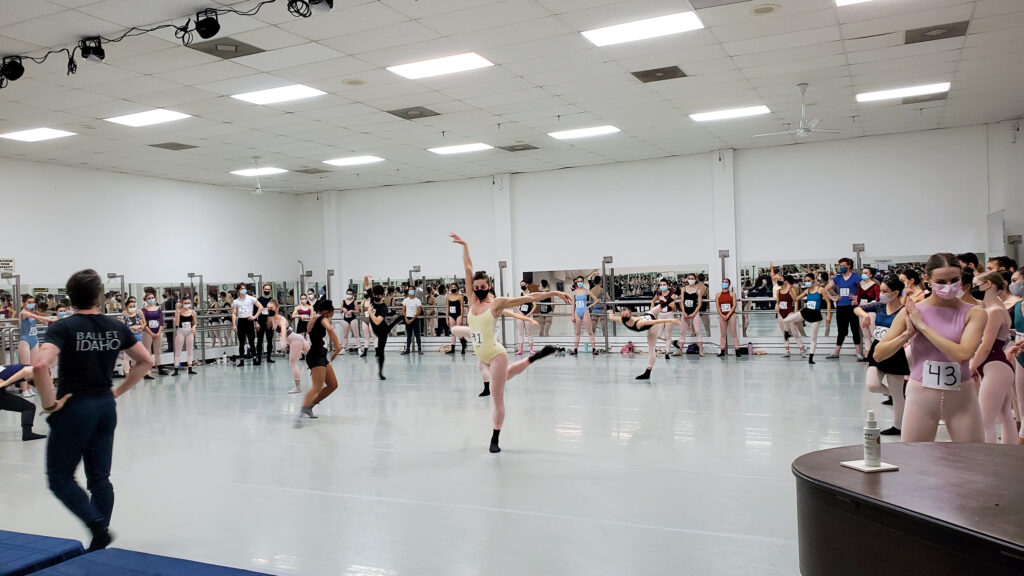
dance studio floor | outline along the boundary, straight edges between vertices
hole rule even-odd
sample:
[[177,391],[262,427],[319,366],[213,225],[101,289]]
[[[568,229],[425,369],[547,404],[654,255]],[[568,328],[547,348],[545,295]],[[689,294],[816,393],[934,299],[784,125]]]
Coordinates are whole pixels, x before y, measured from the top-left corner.
[[[864,366],[847,357],[810,366],[797,358],[661,358],[650,382],[634,381],[647,359],[553,357],[540,362],[509,384],[502,454],[489,455],[491,399],[478,398],[480,380],[474,357],[427,355],[408,358],[389,351],[385,382],[376,381],[373,357],[340,356],[334,363],[342,386],[300,430],[291,427],[298,397],[285,393],[291,387],[289,366],[283,359],[269,367],[203,367],[198,375],[145,382],[120,401],[113,479],[118,498],[112,525],[119,547],[278,574],[372,576],[707,574],[798,575],[793,459],[807,451],[861,443],[864,410],[878,409],[883,428],[891,424],[891,411],[863,389]],[[84,539],[85,531],[46,489],[43,442],[22,443],[15,413],[0,413],[0,529]]]

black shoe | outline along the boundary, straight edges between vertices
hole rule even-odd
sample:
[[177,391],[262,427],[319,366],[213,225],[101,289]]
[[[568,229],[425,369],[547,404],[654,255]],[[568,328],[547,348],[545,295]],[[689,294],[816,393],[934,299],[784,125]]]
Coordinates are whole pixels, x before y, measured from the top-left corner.
[[276,361],[272,360],[272,359],[269,355],[266,360],[267,363],[269,364],[276,363]]
[[244,367],[245,365],[243,360],[239,360],[237,364],[236,363],[236,367]]
[[722,349],[717,355],[717,357],[725,357],[726,355],[727,354],[725,349]]
[[737,350],[739,349],[735,350],[735,355],[738,359],[741,355],[741,354],[739,350]]
[[489,382],[485,382],[483,391],[477,396],[480,397],[486,397],[491,395],[489,387]]
[[577,356],[578,352],[578,350],[577,349],[574,349],[568,353],[572,356]]
[[880,432],[880,435],[887,436],[901,436],[901,430],[895,427],[891,427],[887,429]]
[[378,379],[382,381],[386,380],[386,377],[381,373],[378,374]]
[[153,380],[156,379],[152,376],[148,374],[144,376],[144,380]]
[[402,355],[408,355],[410,353],[409,350],[404,350],[399,354]]
[[361,353],[359,355],[360,358],[366,357],[367,353],[367,349],[363,349]]
[[810,354],[808,358],[808,363],[809,365],[813,365],[817,363],[814,360],[814,355],[812,354]]
[[682,349],[677,339],[672,341],[672,346],[677,349],[682,350]]
[[258,358],[257,358],[253,360],[253,366],[260,366],[261,364],[261,360]]
[[92,534],[92,540],[89,547],[86,549],[86,553],[95,552],[106,548],[113,542],[113,537],[105,526],[96,526],[90,527]]
[[189,367],[187,373],[190,375],[197,375],[197,372],[194,371],[192,367]]
[[29,427],[28,429],[23,429],[22,441],[29,441],[41,439],[45,439],[47,437],[44,435],[33,433]]
[[179,369],[177,368],[175,368],[172,374],[172,376],[176,377],[177,376],[179,375]]
[[891,406],[893,406],[893,400],[891,396],[886,398],[888,399],[881,402],[882,405]]
[[595,349],[592,355],[596,357],[600,355],[599,354],[598,350]]
[[500,453],[501,451],[500,446],[499,448],[498,442],[494,441],[491,441],[489,449],[490,453]]
[[670,354],[666,353],[665,356],[665,358],[667,361],[670,360],[671,356]]
[[635,378],[637,380],[646,380],[650,379],[651,371],[650,369],[646,369],[645,372]]
[[453,346],[450,350],[444,353],[446,355],[453,355],[455,354],[455,350]]
[[165,376],[167,375],[167,373],[162,367],[158,367],[158,375]]

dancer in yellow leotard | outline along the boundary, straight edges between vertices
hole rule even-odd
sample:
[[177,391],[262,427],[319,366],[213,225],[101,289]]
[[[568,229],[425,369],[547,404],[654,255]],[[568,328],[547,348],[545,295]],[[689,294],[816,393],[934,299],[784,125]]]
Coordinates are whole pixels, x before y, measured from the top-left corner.
[[496,340],[494,326],[496,320],[507,309],[557,296],[567,303],[571,302],[571,297],[563,292],[540,292],[518,298],[495,297],[491,292],[492,285],[485,271],[474,271],[467,242],[455,234],[450,234],[453,242],[462,246],[467,288],[472,287],[469,294],[468,326],[452,327],[452,333],[458,337],[470,339],[483,370],[490,375],[492,396],[494,405],[493,429],[490,447],[490,453],[500,452],[499,437],[505,416],[504,391],[506,382],[526,369],[530,364],[547,356],[556,351],[552,346],[546,346],[534,356],[509,364],[507,352]]

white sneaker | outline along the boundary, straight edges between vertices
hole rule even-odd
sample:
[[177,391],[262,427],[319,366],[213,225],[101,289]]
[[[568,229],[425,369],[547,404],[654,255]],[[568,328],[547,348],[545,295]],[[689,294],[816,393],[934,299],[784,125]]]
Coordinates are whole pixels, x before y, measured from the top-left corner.
[[37,396],[37,393],[32,390],[33,389],[28,389],[22,393],[22,397],[27,399],[29,398],[33,398]]
[[288,392],[290,394],[297,394],[302,392],[301,387],[297,386]]

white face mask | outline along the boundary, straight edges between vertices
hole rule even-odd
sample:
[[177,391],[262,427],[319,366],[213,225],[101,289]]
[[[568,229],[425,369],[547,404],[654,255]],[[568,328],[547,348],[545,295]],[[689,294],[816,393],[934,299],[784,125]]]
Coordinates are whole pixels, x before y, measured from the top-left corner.
[[137,307],[131,306],[127,309],[130,314],[134,314],[136,311],[137,309],[135,308]]
[[880,302],[887,304],[888,303],[893,299],[895,293],[889,292],[888,293],[884,293],[880,294]]
[[687,281],[688,285],[694,285],[696,284],[696,280],[692,279],[688,279]]
[[191,304],[185,304],[184,303],[183,308],[187,310],[192,308]]

